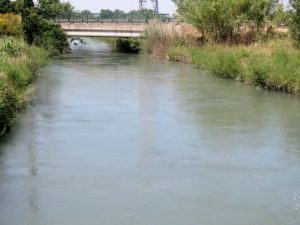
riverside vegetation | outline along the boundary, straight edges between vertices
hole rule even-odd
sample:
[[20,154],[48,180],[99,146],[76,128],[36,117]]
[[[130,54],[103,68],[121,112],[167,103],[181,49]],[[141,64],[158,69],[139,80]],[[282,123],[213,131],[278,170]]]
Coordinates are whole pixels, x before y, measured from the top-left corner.
[[25,101],[28,88],[36,76],[36,71],[47,64],[49,56],[57,55],[68,51],[68,44],[66,36],[59,26],[53,23],[50,19],[63,10],[73,10],[70,4],[62,3],[58,0],[48,1],[50,0],[40,0],[36,6],[32,0],[19,0],[12,2],[9,0],[0,0],[0,92],[0,135],[3,135],[7,129],[12,125],[17,115],[24,106]]
[[[191,40],[180,32],[178,26],[155,24],[150,25],[145,32],[146,38],[144,49],[155,56],[167,58],[174,61],[179,61],[189,63],[198,68],[202,68],[208,70],[210,74],[218,78],[225,79],[233,79],[263,88],[297,94],[300,94],[300,54],[299,47],[300,40],[299,36],[300,30],[300,0],[295,0],[291,1],[292,9],[288,11],[284,9],[283,5],[274,0],[266,0],[250,1],[246,0],[236,1],[214,0],[177,0],[178,10],[179,18],[193,25],[199,30],[199,36]],[[279,32],[275,25],[282,21],[290,26],[290,32]]]
[[40,48],[33,46],[26,45],[23,40],[12,38],[6,38],[1,40],[0,41],[0,134],[3,134],[6,130],[9,127],[19,111],[23,108],[25,100],[25,95],[27,88],[34,78],[36,70],[46,64],[48,55],[46,51]]

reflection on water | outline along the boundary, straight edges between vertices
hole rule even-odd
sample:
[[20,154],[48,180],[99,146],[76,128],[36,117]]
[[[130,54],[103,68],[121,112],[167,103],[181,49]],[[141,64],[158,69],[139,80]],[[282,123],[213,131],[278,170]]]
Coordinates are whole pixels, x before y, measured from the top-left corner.
[[300,223],[300,102],[298,97],[259,90],[232,82],[218,80],[207,77],[203,72],[186,65],[165,62],[140,55],[131,55],[111,52],[107,44],[87,39],[87,45],[76,46],[73,53],[54,60],[38,80],[39,88],[25,114],[18,122],[11,134],[1,139],[0,148],[0,225],[94,225],[98,224],[117,225],[151,225],[155,224],[190,225],[208,224],[213,225],[271,225],[275,224],[296,225]]

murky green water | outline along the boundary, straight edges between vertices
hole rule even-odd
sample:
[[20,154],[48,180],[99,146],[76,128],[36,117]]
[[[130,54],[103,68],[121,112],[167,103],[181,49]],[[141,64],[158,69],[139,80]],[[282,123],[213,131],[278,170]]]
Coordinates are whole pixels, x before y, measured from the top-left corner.
[[0,140],[0,225],[300,225],[300,99],[288,95],[258,90],[231,82],[212,79],[187,65],[160,61],[143,56],[112,53],[105,44],[94,43],[60,59],[55,60],[38,80],[39,88],[28,108],[10,135]]

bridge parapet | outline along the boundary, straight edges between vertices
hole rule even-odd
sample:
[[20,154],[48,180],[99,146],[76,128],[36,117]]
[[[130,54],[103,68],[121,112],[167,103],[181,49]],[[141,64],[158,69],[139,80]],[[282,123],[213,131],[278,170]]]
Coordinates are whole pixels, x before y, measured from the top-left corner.
[[55,20],[58,23],[67,23],[65,22],[72,23],[148,23],[151,21],[168,22],[172,21],[168,14],[161,14],[149,13],[145,14],[143,13],[123,14],[119,16],[106,17],[102,15],[100,14],[102,13],[70,13],[66,14],[61,14],[56,17]]

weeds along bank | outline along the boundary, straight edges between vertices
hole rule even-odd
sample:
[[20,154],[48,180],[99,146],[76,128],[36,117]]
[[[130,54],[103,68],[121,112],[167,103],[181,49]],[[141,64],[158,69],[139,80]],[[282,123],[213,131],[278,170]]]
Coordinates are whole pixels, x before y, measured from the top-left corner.
[[46,64],[48,55],[46,51],[40,48],[33,46],[29,46],[20,39],[5,37],[7,38],[0,38],[0,134],[2,135],[14,120],[17,114],[22,108],[24,106],[26,90],[34,78],[38,69]]
[[4,2],[7,8],[0,8],[0,137],[13,122],[17,114],[24,106],[26,91],[34,78],[36,70],[46,64],[48,56],[58,55],[69,51],[69,47],[67,38],[60,26],[52,22],[49,13],[56,9],[52,4],[44,6],[44,1],[35,6],[32,0],[28,1],[21,1],[18,7],[9,1]]
[[149,53],[155,56],[166,58],[170,60],[188,63],[198,68],[206,69],[210,74],[218,78],[238,80],[248,84],[264,88],[296,94],[300,94],[300,50],[296,49],[288,38],[276,39],[270,41],[254,43],[250,45],[207,44],[198,47],[189,43],[186,38],[182,37],[175,26],[172,28],[157,24],[148,27],[146,32],[146,43],[144,47]]

